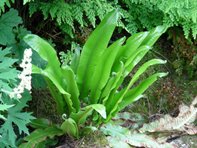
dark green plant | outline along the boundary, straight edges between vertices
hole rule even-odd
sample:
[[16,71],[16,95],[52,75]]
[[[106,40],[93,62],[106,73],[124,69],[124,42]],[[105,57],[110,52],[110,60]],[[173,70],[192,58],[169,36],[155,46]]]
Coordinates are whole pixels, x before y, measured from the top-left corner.
[[40,147],[52,146],[52,145],[56,144],[55,138],[53,137],[58,136],[60,136],[64,134],[64,133],[61,128],[56,125],[50,123],[48,120],[44,119],[36,119],[31,122],[31,126],[34,128],[37,128],[31,134],[24,138],[25,142],[26,140],[27,142],[20,145],[19,148]]
[[22,23],[22,19],[18,16],[18,12],[16,10],[12,9],[10,9],[7,13],[3,14],[0,18],[0,45],[11,45],[15,43],[16,43],[15,36],[14,31],[13,33],[13,28],[18,26],[18,25]]
[[27,46],[22,39],[25,35],[31,33],[20,24],[24,23],[22,22],[22,18],[19,16],[18,15],[18,11],[14,9],[11,8],[9,11],[4,14],[1,15],[0,20],[0,47],[5,46],[6,46],[12,49],[12,51],[14,54],[15,58],[22,59],[24,50]]
[[124,19],[122,25],[124,24],[126,29],[131,33],[135,33],[142,30],[147,29],[149,30],[159,25],[164,25],[167,27],[180,26],[183,28],[185,37],[189,38],[190,34],[196,39],[197,29],[197,4],[196,0],[183,0],[178,2],[175,0],[165,0],[167,1],[159,0],[155,1],[151,0],[99,0],[94,1],[80,0],[63,1],[65,0],[51,0],[46,2],[45,0],[36,0],[29,3],[30,7],[29,11],[31,15],[36,12],[41,11],[45,18],[51,18],[56,21],[58,25],[62,30],[68,34],[73,37],[73,31],[77,30],[79,25],[82,27],[87,26],[91,24],[95,26],[96,19],[98,16],[101,20],[105,14],[115,8],[118,8],[121,12]]
[[86,42],[80,54],[76,53],[69,64],[61,66],[55,51],[51,45],[36,35],[27,35],[24,39],[27,44],[40,55],[41,58],[48,62],[45,68],[40,68],[33,64],[33,73],[42,75],[46,77],[46,81],[53,97],[57,104],[57,108],[60,114],[64,114],[64,120],[65,120],[61,126],[62,130],[72,136],[79,137],[79,128],[84,126],[89,120],[89,116],[93,115],[90,121],[93,125],[99,125],[104,122],[108,122],[117,113],[133,102],[143,97],[143,93],[150,85],[156,81],[158,77],[162,77],[166,75],[166,73],[156,73],[135,85],[139,78],[149,67],[153,65],[166,63],[167,62],[159,59],[153,59],[146,62],[141,66],[139,68],[127,86],[121,89],[120,87],[126,77],[147,53],[151,48],[151,47],[166,29],[160,26],[148,32],[143,32],[135,34],[129,38],[128,38],[126,42],[124,37],[114,42],[112,45],[108,45],[114,30],[118,23],[119,15],[116,10],[107,15],[98,27],[94,31]]
[[17,60],[10,57],[11,53],[9,48],[2,50],[1,48],[0,51],[0,72],[1,70],[0,77],[0,104],[1,102],[0,109],[0,115],[1,119],[0,130],[0,143],[1,147],[16,147],[16,140],[18,136],[24,134],[28,134],[28,130],[27,125],[33,117],[32,118],[31,113],[23,112],[22,109],[27,106],[27,100],[28,102],[31,98],[31,97],[28,92],[24,93],[22,99],[19,101],[15,99],[11,99],[5,92],[6,91],[12,91],[13,87],[18,83],[17,81],[19,72],[17,69],[12,66]]
[[129,32],[135,32],[140,29],[141,30],[145,29],[150,29],[158,25],[164,25],[168,27],[179,26],[183,28],[184,34],[187,39],[190,35],[190,32],[194,39],[195,37],[196,39],[197,31],[197,1],[195,0],[184,0],[180,1],[172,0],[155,0],[157,1],[151,0],[120,0],[119,2],[120,6],[124,6],[126,7],[121,7],[125,18],[126,18],[126,28],[127,28]]
[[4,11],[5,13],[5,7],[8,6],[6,7],[11,7],[11,3],[14,3],[14,0],[1,0],[0,3],[0,16]]
[[[0,20],[0,115],[1,119],[0,128],[0,147],[16,147],[16,140],[20,136],[24,134],[28,134],[28,130],[27,125],[33,117],[32,118],[31,113],[24,112],[23,109],[27,106],[26,102],[32,99],[28,92],[25,92],[21,100],[16,100],[16,98],[12,99],[9,96],[6,92],[12,92],[12,90],[18,83],[18,75],[20,71],[15,69],[17,68],[12,65],[17,65],[18,59],[16,59],[16,55],[14,54],[19,46],[17,39],[17,37],[23,35],[20,33],[16,35],[17,30],[25,30],[21,27],[17,26],[22,23],[22,19],[18,16],[18,12],[14,9],[10,9],[9,11],[1,15]],[[5,4],[4,2],[10,7],[10,1],[1,1],[0,4]],[[23,53],[20,53],[22,58]]]
[[72,37],[74,37],[73,31],[75,31],[75,28],[80,28],[75,26],[78,26],[83,27],[92,24],[93,27],[95,27],[96,21],[96,17],[99,17],[101,20],[104,16],[104,15],[112,10],[112,5],[105,0],[90,1],[82,0],[73,0],[69,1],[61,0],[52,0],[48,1],[42,0],[35,0],[29,4],[29,8],[30,16],[38,11],[41,11],[44,16],[44,19],[51,18],[53,19],[62,30],[64,32],[68,34]]

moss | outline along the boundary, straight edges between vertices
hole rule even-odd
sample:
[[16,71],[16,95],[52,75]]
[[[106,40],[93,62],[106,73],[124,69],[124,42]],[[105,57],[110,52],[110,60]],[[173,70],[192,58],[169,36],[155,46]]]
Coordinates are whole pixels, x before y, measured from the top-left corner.
[[79,145],[77,146],[80,148],[88,148],[92,147],[97,148],[102,148],[100,147],[104,148],[109,146],[108,143],[108,142],[105,135],[99,131],[95,131],[94,133],[89,133],[91,134],[87,135],[83,138],[82,139]]
[[33,115],[37,117],[38,118],[46,118],[54,122],[55,123],[61,123],[61,117],[62,116],[58,115],[56,108],[56,104],[54,100],[50,94],[51,93],[47,90],[42,90],[38,89],[40,90],[33,90],[32,93],[32,100],[33,101],[29,102],[29,110],[33,111]]

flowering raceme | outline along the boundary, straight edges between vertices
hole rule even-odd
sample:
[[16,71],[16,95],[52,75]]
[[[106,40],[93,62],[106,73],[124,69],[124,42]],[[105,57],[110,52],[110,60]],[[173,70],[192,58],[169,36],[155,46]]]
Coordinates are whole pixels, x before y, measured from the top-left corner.
[[30,47],[29,49],[25,49],[24,54],[24,56],[21,64],[20,65],[21,68],[23,68],[23,70],[18,76],[19,79],[21,80],[18,86],[13,89],[13,90],[14,91],[9,93],[10,98],[14,98],[15,97],[19,99],[23,96],[21,95],[24,91],[24,89],[26,89],[30,91],[31,93],[31,80],[32,76],[31,78],[32,68],[32,62],[31,64],[32,58],[31,59],[32,54],[32,50]]

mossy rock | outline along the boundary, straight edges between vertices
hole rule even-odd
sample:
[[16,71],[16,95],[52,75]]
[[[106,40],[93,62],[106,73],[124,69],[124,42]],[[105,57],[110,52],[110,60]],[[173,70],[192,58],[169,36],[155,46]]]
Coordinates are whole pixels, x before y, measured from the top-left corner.
[[56,104],[53,98],[50,93],[47,89],[41,90],[42,89],[32,90],[32,101],[29,102],[29,110],[32,111],[33,111],[33,115],[38,118],[45,118],[50,120],[54,122],[55,123],[61,123],[62,120],[61,115],[60,115],[57,113]]

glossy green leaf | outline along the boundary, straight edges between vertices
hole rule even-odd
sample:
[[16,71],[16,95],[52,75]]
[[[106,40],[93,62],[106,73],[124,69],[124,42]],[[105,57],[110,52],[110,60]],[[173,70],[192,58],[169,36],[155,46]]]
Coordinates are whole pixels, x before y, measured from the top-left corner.
[[[154,82],[160,77],[164,76],[164,73],[158,73],[151,76],[140,83],[135,88],[131,89],[132,86],[138,81],[140,77],[150,66],[158,64],[164,64],[165,62],[159,59],[153,59],[141,65],[127,86],[120,91],[124,79],[142,59],[151,48],[151,47],[162,33],[165,31],[165,28],[160,26],[150,31],[135,34],[128,39],[124,45],[124,38],[116,41],[109,46],[109,42],[115,28],[118,23],[118,17],[119,15],[117,11],[111,11],[91,35],[85,44],[81,53],[78,50],[71,61],[71,65],[61,66],[55,51],[48,43],[37,36],[31,35],[26,36],[24,40],[46,61],[48,62],[46,68],[42,69],[34,65],[33,68],[33,73],[41,74],[47,77],[48,85],[53,96],[57,104],[57,107],[61,113],[66,113],[68,117],[61,126],[64,131],[65,132],[72,136],[78,137],[79,133],[78,128],[87,122],[88,117],[94,112],[93,116],[96,115],[95,121],[99,121],[98,124],[102,121],[108,121],[120,110],[134,101],[144,96],[141,94]],[[81,104],[84,108],[79,108]]]
[[90,87],[91,89],[91,93],[90,97],[91,101],[92,104],[97,103],[98,100],[102,90],[106,84],[109,78],[111,73],[111,69],[113,65],[114,61],[119,50],[125,39],[126,38],[122,38],[114,43],[108,48],[106,50],[103,54],[101,59],[99,60],[97,65],[95,69],[96,72],[93,74],[92,79],[93,80]]
[[[128,91],[122,100],[122,101],[119,105],[119,109],[117,110],[121,110],[123,109],[128,105],[133,102],[138,100],[138,99],[142,97],[141,95],[142,95],[144,91],[148,89],[158,78],[166,76],[169,73],[158,73],[154,74],[141,82],[138,86]],[[117,96],[118,98],[118,93]]]
[[42,69],[34,65],[32,65],[32,74],[43,74],[43,75],[45,74],[41,72],[43,72]]
[[100,104],[94,104],[90,106],[101,115],[101,118],[102,116],[105,120],[106,116],[106,110],[104,105]]
[[78,127],[76,123],[72,118],[67,118],[69,119],[64,119],[66,120],[62,123],[61,128],[64,132],[71,136],[78,138],[79,136],[79,132]]
[[144,45],[137,49],[137,51],[129,58],[128,59],[125,63],[125,66],[124,77],[128,75],[133,69],[143,58],[151,48],[150,46],[146,46]]
[[[153,75],[142,81],[139,85],[132,89],[128,91],[127,92],[126,94],[116,107],[113,107],[113,109],[111,109],[111,111],[108,115],[107,119],[104,121],[107,122],[120,111],[125,108],[125,107],[138,100],[139,100],[139,99],[144,97],[143,93],[159,78],[157,77],[163,77],[167,75],[169,73],[157,73]],[[126,88],[125,88],[114,96],[114,102],[115,102],[119,101],[121,97],[122,97],[124,93]]]
[[[61,114],[66,113],[70,114],[70,111],[71,113],[74,109],[72,107],[72,102],[71,100],[66,98],[67,96],[68,95],[61,94],[59,90],[58,92],[57,86],[56,88],[55,86],[47,77],[45,80],[47,84],[49,90],[53,98],[56,103],[56,108],[58,113]],[[69,105],[66,105],[67,104]]]
[[61,84],[62,76],[60,65],[60,63],[56,54],[56,52],[54,48],[51,45],[41,38],[39,36],[31,34],[29,34],[24,37],[24,41],[34,50],[39,54],[41,58],[48,62],[46,67],[45,69],[41,71],[41,75],[42,74],[46,76],[54,83],[61,93],[70,95],[64,90],[64,87],[62,83]]
[[40,118],[32,120],[30,125],[32,126],[30,127],[37,128],[46,128],[51,125],[51,122],[47,119],[43,118]]
[[77,72],[77,80],[79,87],[81,97],[86,97],[89,91],[92,80],[92,75],[94,74],[96,65],[97,65],[97,61],[101,58],[103,53],[106,49],[107,47],[114,30],[117,24],[119,16],[119,12],[118,14],[117,11],[113,11],[107,15],[102,21],[99,26],[98,26],[90,36],[84,46],[82,51],[81,55]]
[[141,45],[152,46],[153,46],[153,45],[158,39],[166,30],[167,28],[163,26],[157,26],[157,27],[153,29],[150,31],[149,32],[147,36],[144,41],[143,41]]
[[[123,48],[121,52],[119,54],[119,58],[120,60],[122,56],[122,60],[125,61],[125,70],[123,75],[119,80],[119,85],[116,86],[116,88],[106,100],[105,98],[106,104],[107,113],[111,112],[113,110],[113,106],[114,108],[118,107],[118,103],[120,103],[122,97],[114,99],[114,95],[116,91],[117,91],[124,79],[124,77],[128,75],[132,70],[140,61],[146,54],[151,48],[150,45],[151,47],[154,43],[163,32],[166,29],[163,27],[159,26],[149,32],[135,34],[133,38],[131,37],[128,39],[126,44]],[[134,79],[131,79],[135,81],[131,81],[124,93],[122,95],[124,96],[126,92],[133,84],[136,81],[143,72],[142,68],[141,70],[141,74],[140,75],[140,70],[139,72]],[[146,64],[146,68],[144,66],[144,70],[150,66],[147,65],[149,64],[152,63],[150,62]],[[115,65],[114,70],[116,71],[117,66]],[[139,41],[135,40],[135,37],[139,39]],[[162,63],[157,63],[159,64],[163,63],[160,60],[157,61]],[[153,61],[152,62],[153,64],[154,63]],[[130,54],[129,52],[130,50]]]
[[127,87],[129,89],[139,78],[150,66],[158,64],[166,64],[164,63],[168,62],[160,59],[154,59],[150,60],[142,65],[137,71],[132,78]]
[[122,62],[118,63],[120,64],[119,68],[120,68],[118,72],[119,73],[115,73],[113,74],[112,72],[112,75],[104,89],[103,89],[101,97],[102,100],[101,100],[104,105],[105,105],[106,101],[107,101],[109,96],[110,96],[111,92],[113,92],[114,89],[116,91],[117,86],[119,86],[119,81],[122,76],[122,74],[124,70],[124,66]]
[[80,109],[82,110],[77,113],[75,113],[71,114],[71,115],[70,117],[75,120],[78,125],[86,123],[85,122],[87,117],[91,115],[92,111],[94,110],[100,114],[103,118],[106,118],[106,110],[104,105],[100,104],[91,104],[93,105],[85,106],[87,107]]
[[[75,110],[72,107],[72,101],[70,99],[66,100],[63,99],[67,97],[68,95],[68,97],[71,96],[66,94],[65,97],[58,91],[57,92],[57,87],[55,87],[55,86],[48,77],[47,77],[42,69],[34,65],[32,65],[32,73],[35,74],[41,74],[45,76],[46,76],[45,80],[48,86],[50,92],[55,101],[57,106],[56,105],[58,113],[62,114],[66,112],[68,112],[68,113],[72,111],[73,110]],[[66,106],[65,104],[67,101],[69,105],[70,104],[67,109],[65,106]]]
[[137,49],[141,44],[146,37],[147,37],[148,33],[149,32],[141,32],[143,33],[138,33],[133,35],[127,39],[126,43],[118,53],[117,58],[116,56],[116,61],[113,67],[113,70],[116,71],[117,71],[117,64],[120,62],[118,61],[122,61],[124,62],[129,58],[134,55]]
[[29,2],[33,1],[35,0],[23,0],[23,5],[24,5]]
[[48,138],[53,138],[55,136],[59,136],[64,134],[64,132],[59,128],[55,126],[50,126],[52,127],[48,127],[44,129],[38,129],[34,131],[28,136],[24,138],[25,142],[26,140],[27,142],[20,145],[19,148],[29,148],[36,147],[37,143],[38,145],[39,143],[44,141]]
[[75,52],[73,57],[71,61],[71,65],[70,66],[75,74],[77,73],[78,65],[79,65],[80,55],[80,49],[78,48],[74,50],[76,51]]
[[114,95],[121,85],[123,83],[124,79],[133,69],[140,61],[146,54],[150,49],[150,47],[148,46],[141,46],[141,48],[140,46],[138,50],[137,48],[137,51],[130,57],[129,57],[125,63],[124,67],[123,68],[124,71],[121,74],[117,82],[116,81],[116,85],[113,87],[113,91],[111,92],[109,97],[104,99],[107,101],[108,100],[113,100]]
[[[121,104],[122,100],[127,92],[128,92],[131,87],[139,78],[147,69],[148,68],[153,65],[159,64],[163,64],[167,62],[159,59],[154,59],[152,60],[151,60],[143,64],[134,75],[133,77],[125,89],[123,89],[122,93],[121,91],[121,96],[117,97],[114,98],[113,96],[108,99],[106,105],[107,113],[109,114],[113,113],[118,107],[120,102]],[[110,115],[107,117],[110,118]]]
[[[60,67],[60,63],[57,56],[55,49],[48,43],[37,35],[29,34],[24,37],[24,41],[34,50],[39,54],[41,58],[48,62],[46,68],[44,69],[39,68],[35,66],[34,65],[32,69],[34,74],[35,73],[41,74],[43,75],[50,79],[51,81],[63,95],[63,97],[66,101],[67,104],[70,109],[70,111],[74,110],[73,106],[72,101],[70,98],[71,96],[65,89],[67,88],[66,83],[62,83],[63,76],[62,74],[62,70]],[[58,98],[57,96],[56,102],[59,102],[59,106],[61,106],[60,110],[61,110],[62,113],[63,107],[61,107],[66,105],[64,104],[60,104],[64,102],[61,96],[59,96]],[[57,99],[61,99],[62,100],[57,100]],[[51,86],[50,84],[49,86]]]
[[79,111],[80,107],[79,92],[78,87],[76,83],[76,80],[75,75],[72,69],[68,66],[63,66],[65,67],[62,67],[63,80],[62,81],[67,84],[67,88],[66,91],[71,95],[70,99],[71,98],[73,105],[73,107],[77,110],[75,111]]

